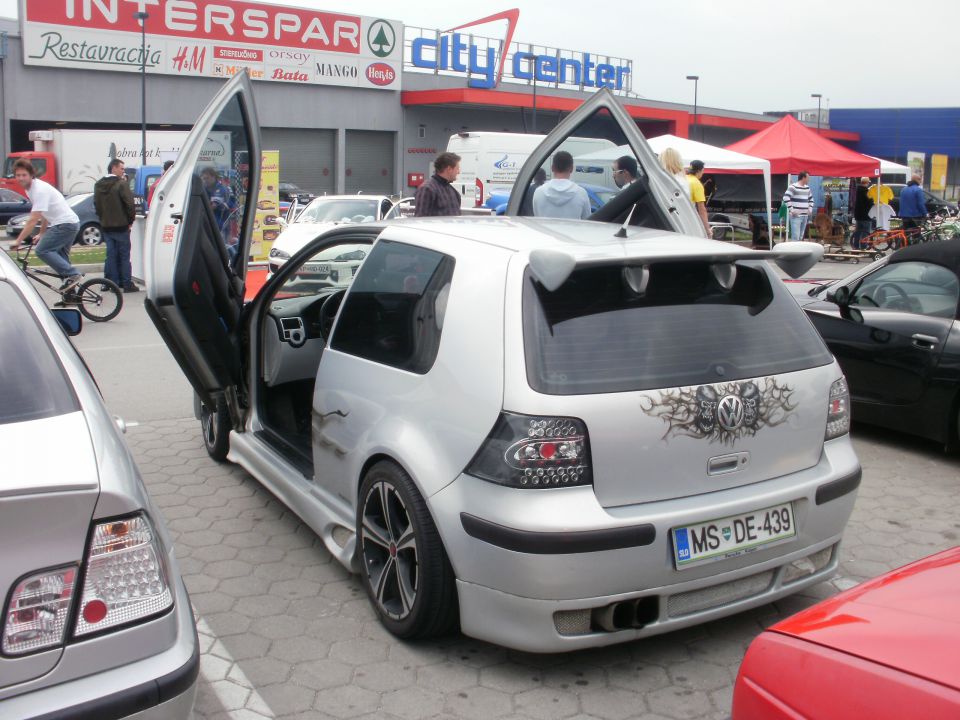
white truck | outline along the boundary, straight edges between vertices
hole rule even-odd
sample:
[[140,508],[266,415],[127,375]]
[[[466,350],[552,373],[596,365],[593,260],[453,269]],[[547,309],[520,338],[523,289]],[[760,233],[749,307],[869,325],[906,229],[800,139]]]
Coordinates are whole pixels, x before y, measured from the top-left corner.
[[[30,131],[29,138],[35,145],[32,151],[8,153],[0,186],[23,194],[23,190],[13,179],[13,163],[21,157],[30,160],[37,171],[37,176],[60,190],[64,195],[91,192],[96,181],[105,175],[111,158],[120,158],[130,167],[141,166],[142,138],[140,130],[63,129]],[[146,135],[147,165],[159,165],[166,160],[176,158],[188,131],[148,131]],[[209,164],[222,168],[230,167],[231,138],[229,132],[213,132],[207,139],[207,147],[204,157]]]
[[[461,157],[461,171],[455,186],[461,192],[463,208],[481,207],[493,191],[510,191],[522,166],[534,148],[544,139],[544,135],[497,132],[463,132],[451,136],[446,151],[455,153]],[[616,146],[609,140],[600,138],[570,137],[557,149],[569,151],[574,158]],[[597,177],[574,172],[573,180],[586,183],[597,183]]]

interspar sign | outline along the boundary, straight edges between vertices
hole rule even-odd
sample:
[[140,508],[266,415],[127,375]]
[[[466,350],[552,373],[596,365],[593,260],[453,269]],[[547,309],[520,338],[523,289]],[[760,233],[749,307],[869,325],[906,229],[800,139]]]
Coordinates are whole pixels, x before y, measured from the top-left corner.
[[[227,77],[247,70],[254,79],[399,91],[403,49],[403,24],[383,19],[232,0],[21,0],[22,32],[25,64],[53,67],[139,72],[145,57],[147,73],[212,77]],[[141,28],[135,12],[148,12],[145,53],[141,49]]]

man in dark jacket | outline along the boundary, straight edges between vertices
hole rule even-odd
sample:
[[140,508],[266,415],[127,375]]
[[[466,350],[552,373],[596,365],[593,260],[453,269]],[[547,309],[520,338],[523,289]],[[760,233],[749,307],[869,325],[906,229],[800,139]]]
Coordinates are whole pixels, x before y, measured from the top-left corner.
[[873,200],[869,197],[868,192],[871,180],[867,177],[861,177],[857,187],[854,205],[854,216],[856,224],[856,228],[854,233],[851,238],[851,246],[855,249],[860,249],[862,240],[868,236],[873,230],[873,222],[868,214],[873,205]]
[[135,218],[134,199],[125,175],[125,165],[123,161],[115,158],[110,161],[107,175],[97,181],[94,187],[94,205],[99,218],[106,247],[106,258],[104,268],[104,276],[115,283],[126,292],[138,292],[139,288],[132,281],[130,229]]
[[451,184],[456,181],[460,171],[460,156],[454,153],[444,152],[439,155],[434,162],[435,174],[418,188],[415,198],[415,216],[419,217],[442,216],[457,216],[461,214],[461,195]]
[[913,176],[901,193],[900,198],[899,214],[902,220],[902,226],[905,231],[914,228],[920,228],[927,215],[924,193],[920,184],[920,178],[917,174]]

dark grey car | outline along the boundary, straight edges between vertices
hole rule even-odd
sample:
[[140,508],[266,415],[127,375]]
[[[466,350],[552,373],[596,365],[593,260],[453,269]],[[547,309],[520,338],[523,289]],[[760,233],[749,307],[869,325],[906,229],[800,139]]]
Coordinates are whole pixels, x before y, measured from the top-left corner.
[[[102,241],[102,229],[94,205],[92,193],[84,193],[68,197],[67,202],[78,216],[80,227],[75,244],[90,246],[99,245]],[[29,216],[29,212],[13,217],[7,224],[7,235],[13,238],[17,237],[22,230]]]

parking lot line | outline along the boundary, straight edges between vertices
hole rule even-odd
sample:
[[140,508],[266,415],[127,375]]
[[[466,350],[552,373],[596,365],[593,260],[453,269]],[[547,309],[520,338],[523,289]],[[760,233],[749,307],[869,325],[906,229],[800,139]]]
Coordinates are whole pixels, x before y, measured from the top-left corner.
[[254,718],[274,719],[276,716],[246,676],[239,665],[203,618],[195,614],[201,650],[200,674],[223,707],[228,717],[247,720]]

